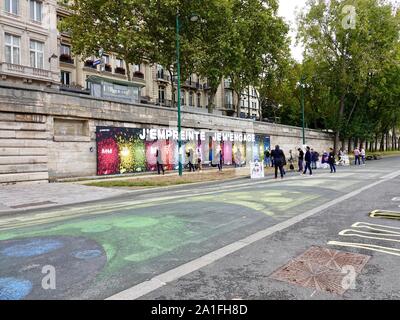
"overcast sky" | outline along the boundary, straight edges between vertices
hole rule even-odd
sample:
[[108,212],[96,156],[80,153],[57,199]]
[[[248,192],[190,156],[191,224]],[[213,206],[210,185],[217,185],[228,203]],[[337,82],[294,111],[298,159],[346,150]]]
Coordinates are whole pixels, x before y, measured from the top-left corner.
[[296,26],[296,14],[299,10],[305,6],[307,0],[279,0],[280,6],[279,11],[279,15],[285,18],[285,19],[289,24],[291,28],[291,32],[290,33],[292,37],[292,48],[291,46],[293,56],[296,60],[301,61],[302,59],[303,48],[300,46],[295,46]]
[[[307,0],[279,0],[280,6],[279,11],[279,15],[285,18],[285,19],[289,24],[291,28],[290,34],[292,37],[292,44],[291,48],[293,57],[298,61],[301,62],[303,57],[303,47],[295,45],[295,38],[297,33],[296,30],[296,15],[299,10],[305,7]],[[400,7],[400,0],[389,0],[398,7]]]

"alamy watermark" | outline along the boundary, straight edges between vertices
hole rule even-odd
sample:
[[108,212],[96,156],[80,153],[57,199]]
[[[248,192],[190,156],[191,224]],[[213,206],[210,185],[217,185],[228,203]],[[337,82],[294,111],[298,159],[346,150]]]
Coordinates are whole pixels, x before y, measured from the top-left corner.
[[356,29],[356,21],[357,15],[355,6],[351,5],[344,5],[342,9],[342,13],[344,16],[342,20],[342,27],[346,30],[352,29]]

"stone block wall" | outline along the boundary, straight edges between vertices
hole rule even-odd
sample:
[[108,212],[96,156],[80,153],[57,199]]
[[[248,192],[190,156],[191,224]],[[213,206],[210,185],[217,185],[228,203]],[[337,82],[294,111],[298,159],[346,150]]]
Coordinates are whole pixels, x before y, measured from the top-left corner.
[[[9,87],[0,84],[0,183],[10,183],[32,181],[46,181],[69,177],[95,176],[97,167],[95,130],[97,126],[108,126],[141,128],[176,127],[177,119],[176,109],[145,105],[133,105],[110,101],[104,101],[86,96],[63,93],[50,89],[44,90]],[[291,149],[295,151],[302,143],[302,128],[265,123],[187,110],[182,113],[182,124],[184,128],[219,131],[236,131],[271,135],[271,146],[279,144],[286,153]],[[306,140],[309,145],[320,152],[333,145],[333,135],[315,130],[306,130]]]

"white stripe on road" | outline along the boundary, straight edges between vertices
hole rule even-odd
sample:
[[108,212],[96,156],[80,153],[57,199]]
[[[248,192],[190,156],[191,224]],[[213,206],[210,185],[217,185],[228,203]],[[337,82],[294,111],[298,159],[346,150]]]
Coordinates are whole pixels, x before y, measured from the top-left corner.
[[185,264],[157,276],[148,281],[136,285],[128,289],[114,295],[105,300],[132,300],[137,299],[158,289],[173,281],[213,263],[235,252],[279,231],[281,231],[332,206],[349,199],[365,191],[378,185],[393,179],[400,175],[400,170],[384,176],[380,180],[340,197],[283,222],[253,234],[241,240],[235,242],[212,252]]

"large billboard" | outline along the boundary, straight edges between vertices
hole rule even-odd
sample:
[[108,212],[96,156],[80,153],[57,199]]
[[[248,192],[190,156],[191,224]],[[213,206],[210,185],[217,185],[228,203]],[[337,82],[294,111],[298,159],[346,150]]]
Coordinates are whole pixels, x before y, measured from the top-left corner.
[[[173,170],[178,168],[179,157],[178,146],[179,135],[177,130],[166,128],[147,129],[110,127],[97,127],[96,133],[97,149],[97,175],[108,175],[150,171],[157,171],[157,159],[162,162],[166,170]],[[189,160],[189,154],[192,154],[194,164],[200,159],[203,165],[216,165],[219,161],[219,153],[222,152],[222,160],[225,165],[244,165],[250,161],[263,161],[265,150],[270,148],[270,137],[266,135],[251,134],[236,132],[227,132],[183,129],[181,133],[183,164],[187,164]]]

